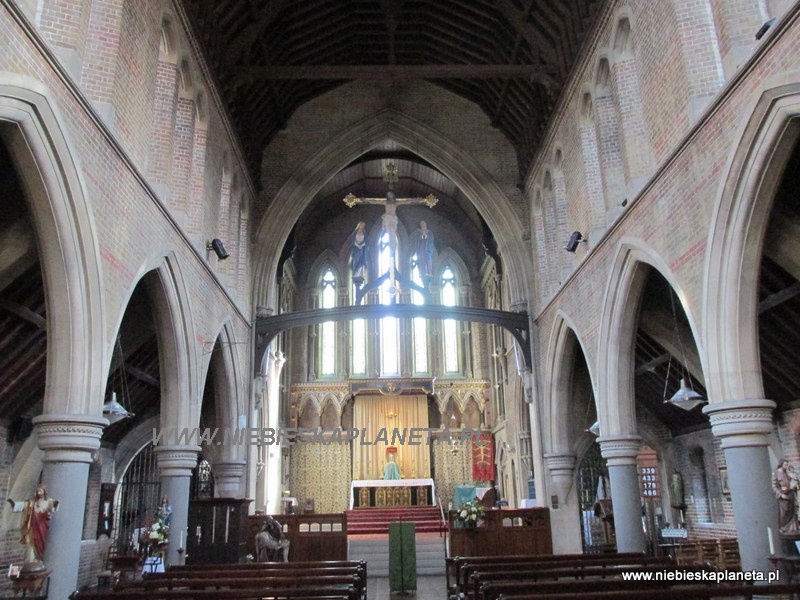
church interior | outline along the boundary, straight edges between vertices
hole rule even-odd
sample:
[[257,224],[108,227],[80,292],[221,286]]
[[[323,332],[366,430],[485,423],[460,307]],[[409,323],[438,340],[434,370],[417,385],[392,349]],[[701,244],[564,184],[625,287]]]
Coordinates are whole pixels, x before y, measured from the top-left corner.
[[[428,572],[445,577],[445,558],[466,551],[461,507],[479,504],[484,533],[497,526],[496,555],[512,546],[554,554],[640,553],[672,556],[678,545],[729,544],[739,569],[766,572],[800,563],[800,385],[800,244],[800,2],[789,0],[269,0],[0,0],[0,348],[0,493],[4,498],[0,535],[1,597],[18,592],[17,570],[45,573],[51,600],[99,585],[112,557],[134,555],[166,566],[254,560],[254,531],[271,514],[294,535],[288,561],[354,557],[356,533],[381,538],[362,516],[421,514],[416,536],[429,536],[442,552]],[[364,541],[363,558],[377,566],[374,547]],[[327,550],[301,544],[336,537]]]

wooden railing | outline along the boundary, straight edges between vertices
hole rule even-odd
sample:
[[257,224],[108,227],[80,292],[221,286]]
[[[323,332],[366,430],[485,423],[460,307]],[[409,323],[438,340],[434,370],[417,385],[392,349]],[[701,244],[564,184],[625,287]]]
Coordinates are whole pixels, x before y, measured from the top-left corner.
[[[283,526],[284,533],[291,543],[289,553],[289,561],[297,560],[310,561],[341,560],[347,560],[347,528],[346,515],[342,513],[318,514],[274,515],[275,519]],[[249,515],[248,551],[256,557],[255,536],[260,530],[266,516],[262,515]]]
[[451,556],[535,555],[552,554],[552,543],[549,508],[530,508],[528,509],[504,509],[487,511],[480,525],[473,529],[459,528],[456,522],[457,511],[450,511],[448,516],[450,537]]

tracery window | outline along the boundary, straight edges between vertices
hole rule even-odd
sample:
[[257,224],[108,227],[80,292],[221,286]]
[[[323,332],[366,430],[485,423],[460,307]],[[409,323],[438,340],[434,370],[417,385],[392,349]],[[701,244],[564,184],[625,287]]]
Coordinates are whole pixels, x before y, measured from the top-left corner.
[[[336,324],[332,321],[324,322],[320,327],[319,338],[320,360],[320,374],[323,376],[331,376],[335,374],[336,358]],[[336,277],[331,268],[328,268],[323,275],[321,284],[322,288],[321,293],[321,308],[332,308],[336,306],[336,290],[337,286]]]
[[[414,318],[412,326],[413,352],[413,369],[416,374],[430,373],[430,368],[428,354],[428,327],[427,320],[423,318]],[[422,286],[423,283],[419,267],[417,254],[415,253],[411,259],[411,279],[416,284]],[[411,293],[411,302],[416,305],[423,305],[425,302],[423,294],[412,288]]]
[[[392,317],[387,317],[380,320],[379,326],[381,365],[380,371],[382,376],[399,375],[399,319]],[[380,274],[389,273],[389,277],[379,286],[379,303],[384,304],[390,304],[396,299],[398,292],[397,285],[394,277],[396,265],[391,246],[389,232],[384,232],[379,241],[379,248],[378,265]]]
[[[442,326],[443,351],[444,357],[443,365],[445,373],[459,373],[459,347],[458,324],[456,320],[444,320]],[[444,306],[457,306],[458,302],[455,271],[449,266],[446,266],[442,272],[441,285],[441,301]]]

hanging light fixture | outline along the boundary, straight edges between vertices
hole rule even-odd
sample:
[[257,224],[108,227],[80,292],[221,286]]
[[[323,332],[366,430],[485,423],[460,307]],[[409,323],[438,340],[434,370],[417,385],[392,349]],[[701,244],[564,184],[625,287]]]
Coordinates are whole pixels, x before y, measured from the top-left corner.
[[592,425],[585,430],[587,432],[599,437],[600,433],[600,426],[599,421],[595,421]]
[[686,358],[676,313],[674,293],[670,287],[670,297],[676,343],[681,355],[680,370],[681,368],[680,388],[673,396],[668,399],[666,397],[672,359],[672,355],[670,354],[667,368],[667,372],[664,391],[664,403],[670,403],[684,410],[689,411],[706,402],[700,394],[693,389],[691,377],[686,371]]
[[[117,400],[117,392],[112,389],[111,399],[103,405],[103,416],[107,418],[110,426],[124,419],[133,417],[134,413],[128,411],[123,404]],[[129,398],[129,394],[125,369],[124,358],[119,337],[118,336],[115,349],[118,354],[118,358],[117,369],[121,395],[123,401]]]

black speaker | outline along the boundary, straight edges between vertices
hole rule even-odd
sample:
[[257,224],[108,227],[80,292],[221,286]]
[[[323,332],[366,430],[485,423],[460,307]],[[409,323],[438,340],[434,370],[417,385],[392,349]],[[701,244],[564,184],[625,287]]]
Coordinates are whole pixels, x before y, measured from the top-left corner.
[[217,256],[219,260],[224,260],[229,257],[229,253],[226,251],[222,242],[220,239],[214,238],[210,245],[212,250],[214,251]]
[[582,236],[581,232],[575,230],[571,236],[565,247],[566,251],[574,253],[576,250],[580,242],[585,241]]

